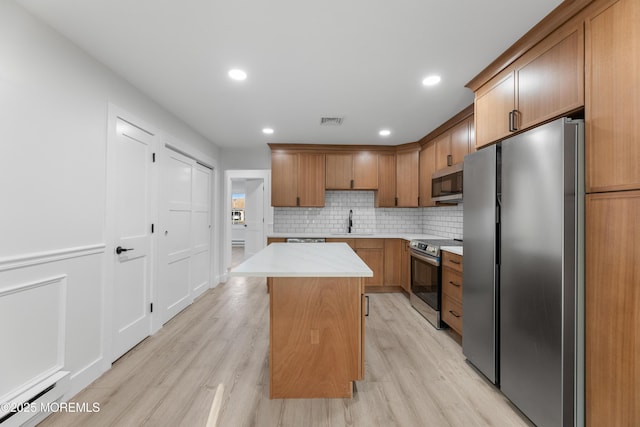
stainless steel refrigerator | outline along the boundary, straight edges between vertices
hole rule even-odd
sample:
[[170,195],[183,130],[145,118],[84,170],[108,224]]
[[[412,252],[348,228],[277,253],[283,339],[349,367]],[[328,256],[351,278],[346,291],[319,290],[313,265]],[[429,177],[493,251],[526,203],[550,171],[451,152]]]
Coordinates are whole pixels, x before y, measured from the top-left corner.
[[583,204],[583,121],[562,118],[538,127],[467,156],[464,163],[464,230],[463,352],[469,361],[492,382],[537,426],[571,426],[582,423],[582,349],[581,290],[582,286]]

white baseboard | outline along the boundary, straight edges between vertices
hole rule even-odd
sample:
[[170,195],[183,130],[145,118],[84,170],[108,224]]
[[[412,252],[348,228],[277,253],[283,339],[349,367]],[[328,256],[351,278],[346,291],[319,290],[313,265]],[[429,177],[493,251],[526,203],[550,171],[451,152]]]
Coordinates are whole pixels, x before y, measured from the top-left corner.
[[85,388],[97,379],[105,372],[110,369],[105,369],[104,360],[103,356],[98,358],[71,376],[71,382],[69,390],[63,397],[62,401],[68,401]]

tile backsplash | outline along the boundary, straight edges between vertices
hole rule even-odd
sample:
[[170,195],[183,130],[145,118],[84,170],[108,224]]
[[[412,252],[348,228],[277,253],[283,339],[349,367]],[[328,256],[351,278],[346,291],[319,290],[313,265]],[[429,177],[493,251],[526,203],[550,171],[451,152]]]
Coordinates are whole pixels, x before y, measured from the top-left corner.
[[462,220],[463,210],[462,205],[447,207],[423,208],[374,208],[374,191],[326,191],[325,196],[325,208],[274,208],[274,232],[279,233],[299,232],[304,233],[339,233],[347,231],[349,210],[353,210],[353,224],[352,233],[417,233],[434,234],[449,238],[462,238]]

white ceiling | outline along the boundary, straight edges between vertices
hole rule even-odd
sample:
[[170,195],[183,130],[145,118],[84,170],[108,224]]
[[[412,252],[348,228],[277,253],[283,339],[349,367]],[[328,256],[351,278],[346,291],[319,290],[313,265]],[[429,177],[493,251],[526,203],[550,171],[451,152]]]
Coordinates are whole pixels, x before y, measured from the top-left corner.
[[[399,144],[418,140],[472,102],[474,96],[464,85],[561,2],[557,0],[331,0],[315,1],[287,0],[20,0],[19,3],[221,147],[250,147],[266,143]],[[341,127],[319,127],[321,116],[344,116]],[[233,67],[244,68],[249,75],[245,82],[234,82],[226,74]],[[442,82],[436,87],[422,87],[421,80],[431,73],[441,74]],[[391,136],[384,138],[377,135],[381,128],[391,128]],[[261,129],[268,126],[276,129],[272,136],[263,135]]]

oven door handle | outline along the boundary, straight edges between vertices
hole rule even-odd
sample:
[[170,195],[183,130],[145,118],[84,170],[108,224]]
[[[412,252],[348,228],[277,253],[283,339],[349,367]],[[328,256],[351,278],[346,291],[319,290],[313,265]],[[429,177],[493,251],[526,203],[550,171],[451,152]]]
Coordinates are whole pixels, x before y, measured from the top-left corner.
[[432,265],[439,268],[440,264],[439,259],[425,256],[413,250],[411,250],[411,257],[413,257],[417,259]]

